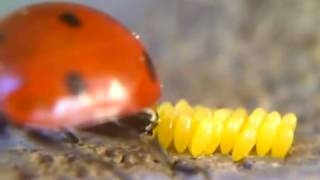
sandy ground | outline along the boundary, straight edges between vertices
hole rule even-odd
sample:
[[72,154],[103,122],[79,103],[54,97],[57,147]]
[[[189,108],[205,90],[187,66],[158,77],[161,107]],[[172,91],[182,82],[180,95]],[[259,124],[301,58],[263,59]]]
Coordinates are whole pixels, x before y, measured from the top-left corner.
[[[320,98],[319,94],[320,86],[319,76],[320,64],[320,31],[318,27],[320,22],[319,2],[315,0],[302,1],[294,0],[272,1],[248,0],[233,1],[229,0],[176,0],[152,1],[138,0],[134,2],[126,0],[121,3],[114,1],[106,2],[96,0],[86,3],[111,13],[139,34],[153,58],[163,85],[163,100],[174,101],[181,98],[187,98],[190,102],[214,106],[234,107],[243,106],[249,109],[260,106],[270,110],[277,110],[284,113],[291,111],[297,113],[299,119],[294,146],[289,156],[284,160],[278,160],[270,157],[258,158],[253,154],[241,163],[233,163],[229,157],[216,153],[211,156],[192,159],[188,154],[178,155],[173,152],[169,153],[171,160],[179,160],[189,165],[198,166],[208,171],[212,179],[318,179],[320,175],[320,125],[319,118]],[[127,175],[134,179],[205,179],[202,173],[192,175],[180,174],[173,176],[167,164],[162,163],[146,145],[137,140],[112,138],[81,132],[77,135],[82,139],[81,145],[73,145],[67,142],[61,142],[66,147],[62,150],[53,146],[40,146],[29,140],[21,130],[9,128],[8,135],[0,139],[0,179],[118,179],[117,174]],[[28,2],[1,2],[1,14]],[[111,171],[109,165],[104,162],[115,165],[116,171]]]

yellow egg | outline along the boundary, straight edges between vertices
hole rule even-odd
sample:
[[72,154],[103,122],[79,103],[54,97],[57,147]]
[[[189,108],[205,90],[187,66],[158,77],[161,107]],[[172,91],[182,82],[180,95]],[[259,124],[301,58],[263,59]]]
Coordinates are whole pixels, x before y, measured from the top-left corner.
[[276,140],[273,145],[272,148],[272,156],[275,157],[281,158],[285,158],[285,157],[292,145],[294,137],[294,133],[296,126],[297,120],[296,116],[292,113],[289,113],[283,117],[278,129],[277,135],[276,136]]
[[202,105],[192,106],[184,99],[177,101],[174,107],[170,102],[163,103],[158,106],[157,111],[159,115],[158,125],[153,130],[153,136],[158,139],[159,143],[163,148],[168,149],[172,144],[177,153],[182,153],[188,150],[193,157],[197,157],[201,155],[208,155],[212,154],[217,150],[219,146],[222,153],[228,155],[231,151],[233,161],[238,161],[248,156],[255,145],[258,156],[264,156],[270,152],[273,157],[284,158],[289,152],[294,140],[294,134],[297,123],[296,115],[292,113],[285,114],[283,117],[276,111],[269,113],[262,108],[256,108],[249,116],[244,108],[238,108],[234,110],[226,108],[211,110],[213,109]]
[[257,135],[258,128],[259,128],[267,113],[261,108],[257,108],[249,117],[242,131],[237,138],[237,140],[233,149],[232,153],[232,157],[234,161],[238,161],[242,159],[248,155],[256,143]]
[[193,156],[196,157],[202,154],[209,143],[212,135],[212,128],[211,117],[209,116],[205,117],[203,117],[203,118],[199,123],[192,137],[192,139],[190,143],[190,151]]
[[222,153],[224,154],[228,154],[232,149],[235,143],[237,137],[239,133],[242,126],[247,118],[247,114],[246,110],[242,108],[237,108],[226,121],[224,127],[222,134],[220,148]]
[[181,114],[181,115],[177,117],[174,132],[174,144],[177,152],[182,153],[186,150],[188,146],[192,136],[192,128],[191,130],[192,124],[192,118],[190,115],[186,114]]
[[167,107],[163,107],[162,112],[159,113],[159,123],[157,127],[157,134],[160,145],[164,148],[167,149],[173,140],[173,132],[175,119],[177,115],[172,106],[165,106]]
[[265,156],[270,150],[275,140],[278,129],[281,119],[281,117],[279,113],[277,112],[270,112],[272,113],[268,114],[265,120],[259,129],[256,147],[258,156]]
[[232,109],[220,109],[215,111],[211,119],[212,128],[212,132],[209,143],[204,151],[204,154],[208,155],[213,153],[218,147],[221,141],[221,137],[224,125],[225,120],[229,117],[232,111],[230,110]]

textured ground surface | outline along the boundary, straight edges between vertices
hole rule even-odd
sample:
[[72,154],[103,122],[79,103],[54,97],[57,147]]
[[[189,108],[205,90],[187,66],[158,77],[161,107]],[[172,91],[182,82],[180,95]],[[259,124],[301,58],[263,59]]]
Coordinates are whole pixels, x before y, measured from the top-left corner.
[[[197,165],[208,170],[213,178],[218,179],[298,179],[302,178],[315,179],[320,178],[320,108],[320,72],[320,10],[320,3],[316,0],[287,0],[279,1],[241,0],[237,1],[229,0],[142,0],[104,1],[92,0],[89,4],[103,10],[110,12],[133,30],[139,33],[154,60],[163,83],[164,99],[173,101],[183,97],[194,103],[200,103],[212,106],[221,106],[232,107],[243,106],[250,109],[259,106],[282,112],[293,111],[299,115],[299,123],[296,134],[296,141],[291,154],[286,160],[282,161],[270,158],[259,158],[252,156],[242,163],[233,163],[229,157],[217,154],[195,160],[186,155],[171,154],[173,159],[180,159],[187,163]],[[68,151],[61,151],[46,147],[34,146],[20,131],[10,130],[10,138],[0,139],[0,179],[33,179],[73,179],[74,177],[86,179],[101,179],[115,178],[115,173],[110,171],[100,160],[113,162],[117,167],[117,171],[132,175],[133,179],[171,179],[170,170],[166,165],[158,162],[147,147],[136,141],[122,140],[100,137],[91,134],[79,133],[83,140],[83,145],[73,146],[68,145]],[[1,1],[0,6],[1,15],[30,1]],[[203,175],[185,176],[179,174],[176,178],[203,179]],[[91,159],[80,157],[78,152],[90,154]]]

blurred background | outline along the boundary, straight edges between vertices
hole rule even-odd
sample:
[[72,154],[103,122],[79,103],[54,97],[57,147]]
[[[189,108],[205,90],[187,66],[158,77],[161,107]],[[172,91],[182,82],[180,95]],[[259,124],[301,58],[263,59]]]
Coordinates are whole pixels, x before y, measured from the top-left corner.
[[[163,85],[163,95],[162,100],[174,101],[181,98],[185,98],[195,104],[232,107],[243,106],[251,109],[258,106],[271,110],[277,110],[283,113],[293,111],[299,116],[299,123],[296,135],[296,146],[288,165],[281,165],[278,169],[272,166],[267,166],[276,177],[298,178],[306,176],[314,178],[318,177],[320,149],[319,133],[320,125],[320,78],[320,2],[316,0],[271,0],[267,1],[259,0],[133,0],[92,0],[88,1],[80,0],[72,2],[79,2],[96,8],[110,14],[123,23],[132,31],[138,33],[153,59]],[[24,5],[44,1],[36,0],[7,0],[0,2],[0,16],[3,16],[9,12]],[[268,177],[264,172],[252,174],[264,178]],[[297,165],[301,163],[305,165]]]

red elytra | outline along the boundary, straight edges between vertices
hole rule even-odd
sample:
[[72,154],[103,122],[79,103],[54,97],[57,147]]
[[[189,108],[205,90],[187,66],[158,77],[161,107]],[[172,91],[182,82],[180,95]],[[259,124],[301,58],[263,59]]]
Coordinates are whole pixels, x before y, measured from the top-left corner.
[[0,101],[1,109],[12,122],[19,125],[45,129],[72,128],[94,125],[114,120],[140,111],[155,104],[160,95],[160,85],[150,60],[142,45],[131,32],[108,15],[86,6],[72,3],[43,3],[25,7],[11,14],[0,21]]

